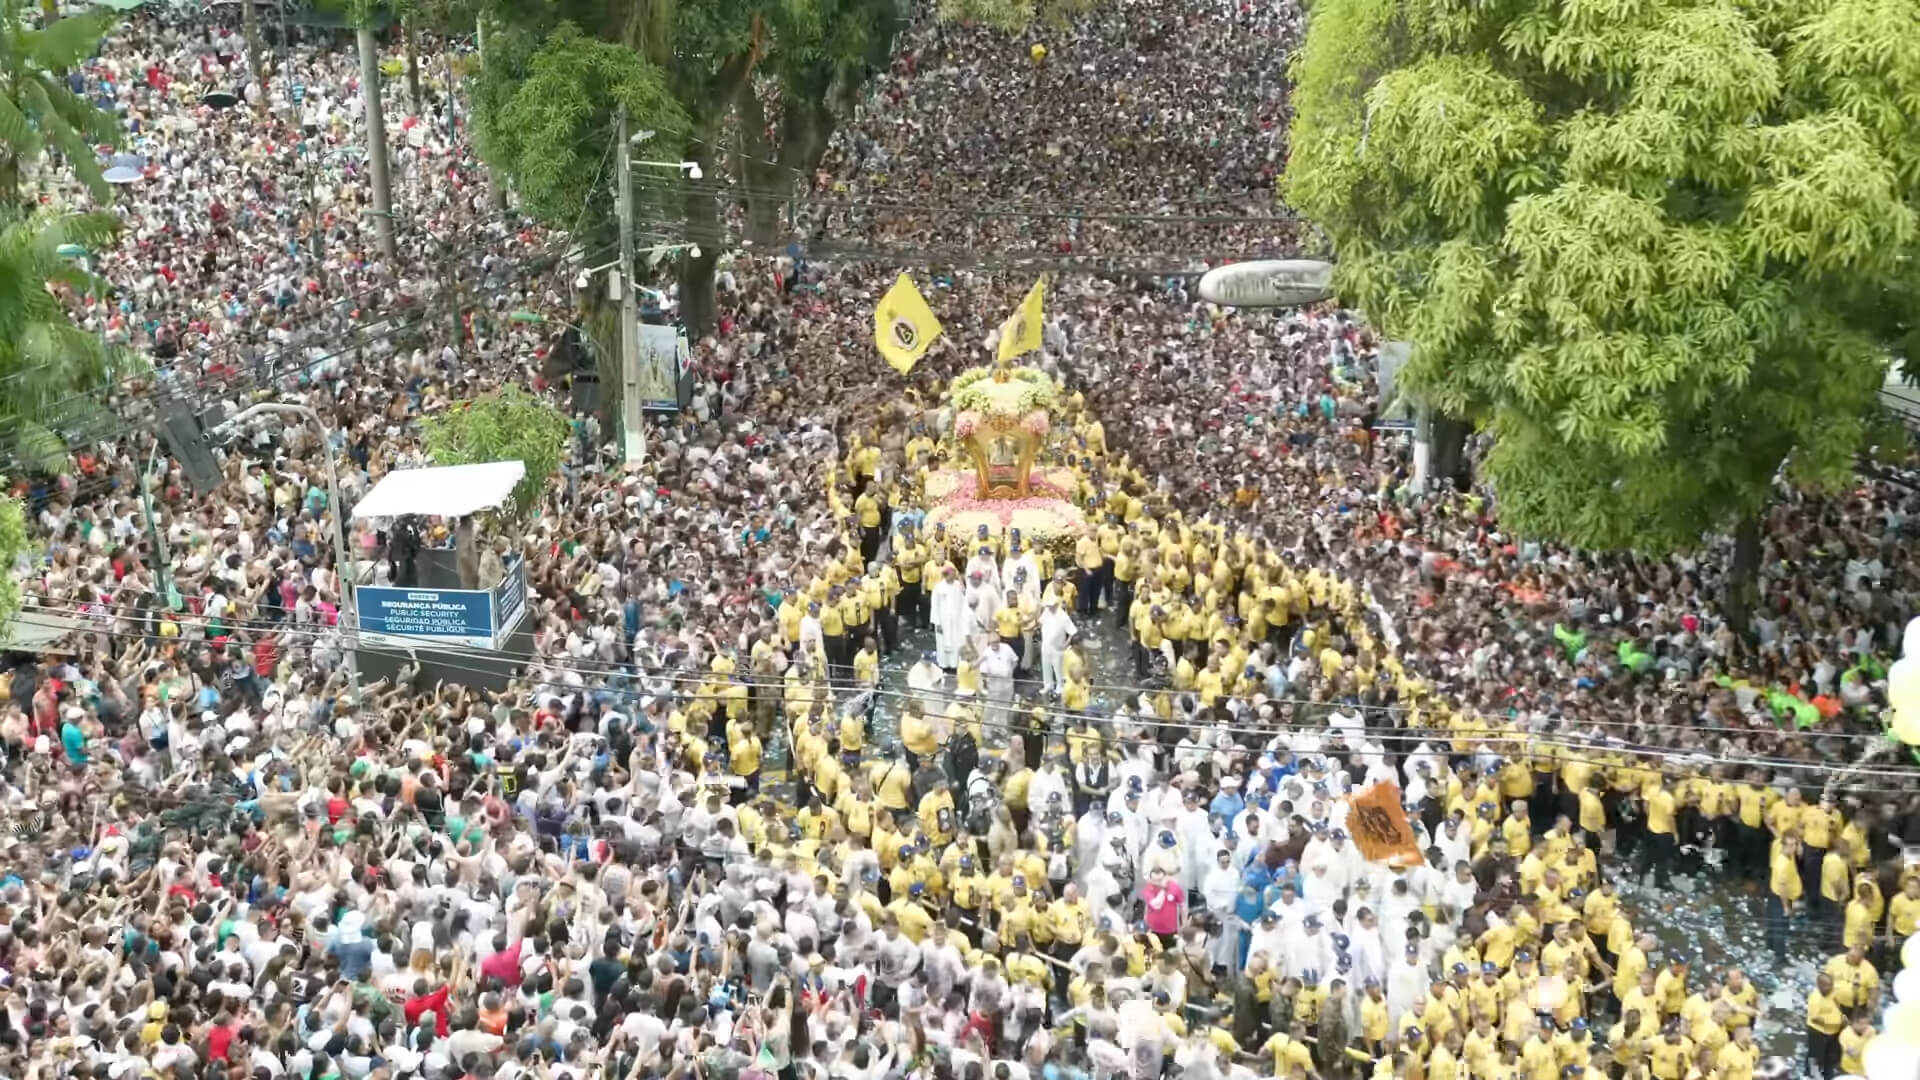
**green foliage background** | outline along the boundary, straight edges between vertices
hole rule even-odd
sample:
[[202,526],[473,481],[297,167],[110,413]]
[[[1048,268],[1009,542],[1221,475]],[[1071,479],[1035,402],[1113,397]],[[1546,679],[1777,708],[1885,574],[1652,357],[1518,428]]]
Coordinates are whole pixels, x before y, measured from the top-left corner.
[[1509,526],[1591,547],[1671,550],[1758,514],[1780,474],[1811,489],[1844,485],[1876,422],[1875,396],[1890,360],[1915,354],[1920,264],[1914,259],[1920,190],[1920,6],[1913,0],[1411,0],[1315,0],[1304,49],[1294,62],[1296,111],[1282,195],[1329,231],[1337,247],[1336,290],[1388,336],[1415,344],[1405,383],[1438,411],[1477,422],[1497,437],[1485,467]]
[[561,410],[515,386],[508,386],[490,395],[456,405],[425,420],[423,427],[425,449],[435,465],[447,466],[519,459],[527,468],[522,480],[513,491],[511,517],[524,525],[538,509],[549,479],[563,461],[571,423]]

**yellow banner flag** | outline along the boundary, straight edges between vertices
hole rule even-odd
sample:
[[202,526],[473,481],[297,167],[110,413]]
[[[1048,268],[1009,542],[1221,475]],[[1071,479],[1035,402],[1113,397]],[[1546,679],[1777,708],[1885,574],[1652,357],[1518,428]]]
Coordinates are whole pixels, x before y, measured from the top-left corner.
[[874,317],[877,348],[893,368],[901,374],[907,374],[944,331],[942,326],[908,274],[902,273],[876,306]]
[[997,354],[998,361],[1006,363],[1019,356],[1042,349],[1044,278],[1036,281],[1018,308],[1000,327]]

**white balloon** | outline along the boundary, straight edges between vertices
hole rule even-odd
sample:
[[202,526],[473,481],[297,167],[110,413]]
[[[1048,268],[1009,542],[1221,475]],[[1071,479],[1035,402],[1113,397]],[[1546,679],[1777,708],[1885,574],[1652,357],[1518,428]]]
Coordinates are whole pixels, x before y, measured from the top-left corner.
[[1892,987],[1895,1000],[1902,1003],[1913,1002],[1920,1002],[1920,968],[1908,967],[1901,971],[1893,980]]
[[1920,1076],[1920,1046],[1899,1042],[1881,1035],[1865,1045],[1862,1055],[1862,1064],[1867,1080],[1917,1080]]
[[1909,969],[1920,968],[1920,933],[1916,933],[1908,938],[1902,947],[1901,956],[1904,968]]
[[1907,623],[1903,631],[1902,656],[1909,657],[1920,657],[1920,616],[1916,616]]

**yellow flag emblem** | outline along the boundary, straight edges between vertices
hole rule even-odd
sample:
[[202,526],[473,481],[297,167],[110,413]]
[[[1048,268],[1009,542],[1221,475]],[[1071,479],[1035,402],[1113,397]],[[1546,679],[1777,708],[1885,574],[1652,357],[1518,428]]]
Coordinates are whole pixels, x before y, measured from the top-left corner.
[[1000,327],[997,354],[997,359],[1003,363],[1030,352],[1038,351],[1042,346],[1044,279],[1036,281],[1020,305]]
[[908,274],[902,273],[874,309],[876,346],[895,371],[906,374],[944,332],[942,326]]

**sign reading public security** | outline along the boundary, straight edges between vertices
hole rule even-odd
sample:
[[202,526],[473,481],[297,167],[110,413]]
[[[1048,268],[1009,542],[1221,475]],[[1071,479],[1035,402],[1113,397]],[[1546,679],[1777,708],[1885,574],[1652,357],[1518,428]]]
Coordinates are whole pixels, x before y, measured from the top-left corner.
[[492,648],[494,636],[492,600],[490,592],[479,590],[428,590],[362,586],[355,594],[364,636],[373,639],[415,639],[480,648]]
[[1332,297],[1331,264],[1315,260],[1268,260],[1233,264],[1215,268],[1201,277],[1198,287],[1199,295],[1209,302],[1226,306],[1255,308],[1297,306],[1315,303]]

